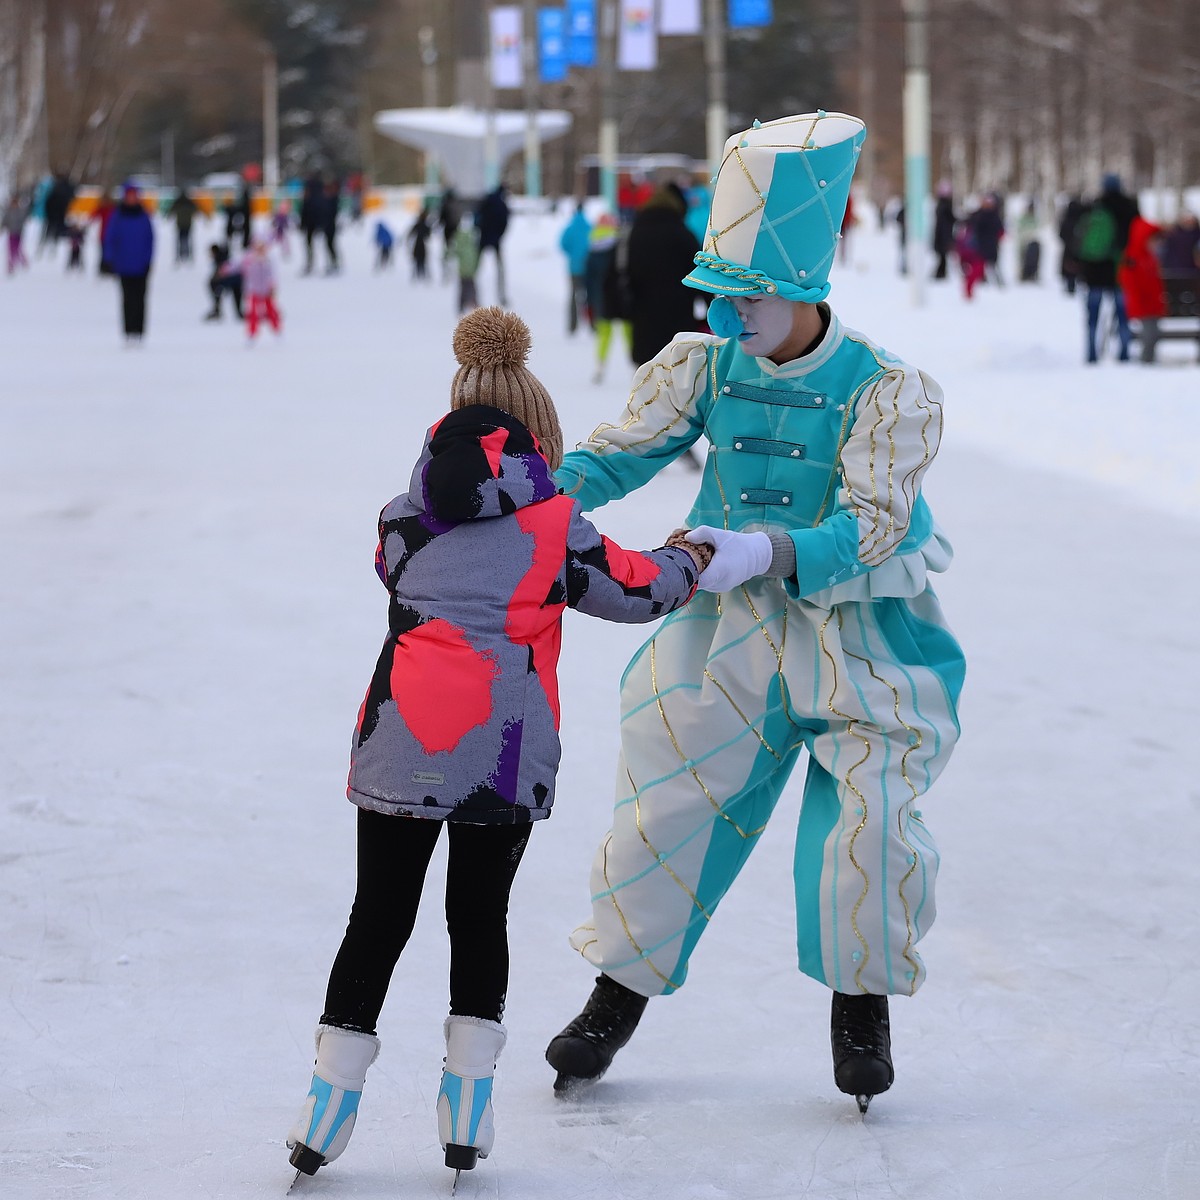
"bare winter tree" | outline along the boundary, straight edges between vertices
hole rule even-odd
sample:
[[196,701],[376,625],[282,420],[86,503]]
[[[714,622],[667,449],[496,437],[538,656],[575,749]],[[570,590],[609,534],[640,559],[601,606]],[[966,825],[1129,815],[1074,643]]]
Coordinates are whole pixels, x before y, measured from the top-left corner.
[[1200,174],[1200,6],[1190,0],[996,0],[931,0],[931,51],[935,130],[941,145],[940,165],[959,193],[993,187],[1051,199],[1063,193],[1095,191],[1104,172],[1117,172],[1131,188],[1155,187],[1176,196]]
[[27,187],[45,169],[35,144],[42,131],[45,95],[46,0],[0,0],[0,198],[12,189]]
[[56,0],[48,16],[48,138],[51,169],[78,178],[102,175],[111,160],[113,146],[127,110],[143,84],[141,45],[158,0]]
[[[268,47],[278,64],[282,159],[286,173],[314,163],[340,170],[377,165],[393,178],[415,176],[418,158],[372,139],[371,114],[383,107],[455,102],[465,20],[475,20],[477,0],[57,0],[0,0],[0,184],[57,170],[96,182],[112,182],[118,172],[155,168],[162,147],[178,148],[179,175],[237,168],[262,154],[263,61]],[[1093,192],[1105,171],[1117,171],[1130,187],[1155,189],[1171,216],[1184,188],[1200,180],[1200,4],[1195,0],[928,0],[935,178],[948,178],[959,196],[989,188],[1054,200],[1068,192]],[[901,78],[906,17],[902,0],[789,0],[769,29],[731,34],[727,46],[731,124],[808,107],[857,106],[871,129],[864,175],[878,198],[902,188]],[[706,84],[700,38],[663,39],[657,72],[620,72],[620,141],[623,151],[703,155]],[[573,68],[566,83],[538,88],[538,104],[571,109],[576,128],[550,148],[547,177],[569,187],[575,158],[595,151],[600,101],[597,71]],[[427,71],[420,55],[422,33],[437,44],[437,64]],[[497,102],[512,106],[525,98],[499,95]]]
[[[137,141],[155,110],[168,101],[201,125],[206,114],[257,105],[258,78],[247,32],[229,16],[221,0],[190,0],[186,6],[171,0],[55,0],[46,7],[46,121],[47,167],[75,178],[105,182],[142,164]],[[164,127],[175,121],[174,113],[160,122]],[[156,139],[164,130],[153,130]]]

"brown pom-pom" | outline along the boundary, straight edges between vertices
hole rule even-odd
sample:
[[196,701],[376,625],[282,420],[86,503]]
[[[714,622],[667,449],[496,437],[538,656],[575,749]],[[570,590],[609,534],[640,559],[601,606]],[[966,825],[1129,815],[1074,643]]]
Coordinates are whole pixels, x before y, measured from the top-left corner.
[[495,306],[478,308],[461,319],[454,333],[452,346],[456,359],[464,367],[493,368],[523,366],[531,349],[531,336],[528,327],[516,314]]
[[674,531],[667,539],[664,545],[684,549],[690,553],[701,571],[707,568],[715,552],[715,548],[709,543],[694,543],[687,540],[685,536],[688,530],[682,528]]

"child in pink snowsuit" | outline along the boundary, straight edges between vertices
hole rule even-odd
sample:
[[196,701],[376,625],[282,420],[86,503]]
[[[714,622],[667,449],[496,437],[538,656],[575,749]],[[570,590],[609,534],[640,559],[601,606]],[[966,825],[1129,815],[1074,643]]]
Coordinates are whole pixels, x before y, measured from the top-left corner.
[[243,303],[246,313],[248,337],[253,340],[256,336],[260,322],[264,317],[278,335],[281,331],[281,318],[274,301],[275,275],[273,266],[268,255],[266,242],[256,238],[243,258],[241,267],[243,280]]

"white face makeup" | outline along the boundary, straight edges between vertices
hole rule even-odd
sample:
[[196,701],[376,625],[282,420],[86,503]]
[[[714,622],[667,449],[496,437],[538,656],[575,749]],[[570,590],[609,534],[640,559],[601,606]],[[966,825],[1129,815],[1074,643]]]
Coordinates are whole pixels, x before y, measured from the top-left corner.
[[754,357],[767,357],[780,347],[791,333],[793,321],[793,303],[778,296],[759,296],[733,298],[732,302],[743,323],[744,328],[738,339],[744,352]]

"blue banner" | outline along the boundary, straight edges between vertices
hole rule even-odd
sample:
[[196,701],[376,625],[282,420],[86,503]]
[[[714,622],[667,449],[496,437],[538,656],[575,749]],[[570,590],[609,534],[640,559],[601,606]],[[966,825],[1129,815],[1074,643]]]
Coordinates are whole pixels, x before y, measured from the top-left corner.
[[729,0],[729,25],[731,29],[763,26],[771,24],[773,15],[771,0]]
[[596,65],[596,45],[597,41],[596,18],[596,0],[567,0],[566,11],[566,47],[568,64],[587,67]]
[[562,8],[543,8],[538,10],[537,19],[539,54],[539,80],[543,83],[562,82],[567,76],[567,51],[565,34],[565,14]]

